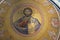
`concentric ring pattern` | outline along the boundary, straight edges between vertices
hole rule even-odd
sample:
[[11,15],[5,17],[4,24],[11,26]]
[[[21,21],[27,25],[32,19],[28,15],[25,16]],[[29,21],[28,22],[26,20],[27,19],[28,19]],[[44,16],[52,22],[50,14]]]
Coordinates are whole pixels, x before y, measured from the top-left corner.
[[59,40],[60,35],[59,37],[60,33],[59,34],[60,25],[60,20],[59,18],[60,14],[59,16],[60,11],[59,13],[56,8],[55,9],[55,5],[54,7],[48,0],[1,0],[0,3],[0,40]]

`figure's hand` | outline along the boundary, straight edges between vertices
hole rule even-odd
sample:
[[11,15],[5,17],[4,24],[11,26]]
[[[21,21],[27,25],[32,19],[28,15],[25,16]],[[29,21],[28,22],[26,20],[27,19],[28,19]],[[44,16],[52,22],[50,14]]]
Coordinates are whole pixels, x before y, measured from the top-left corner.
[[25,20],[23,21],[22,22],[18,24],[18,26],[23,27],[29,22],[26,20]]

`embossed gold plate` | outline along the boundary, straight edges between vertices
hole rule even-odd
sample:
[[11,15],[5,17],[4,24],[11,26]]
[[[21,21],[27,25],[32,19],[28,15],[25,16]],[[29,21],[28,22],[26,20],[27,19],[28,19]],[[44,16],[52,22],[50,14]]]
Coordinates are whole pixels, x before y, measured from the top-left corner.
[[59,15],[60,11],[59,13],[56,8],[54,8],[56,7],[52,5],[52,2],[51,4],[49,0],[1,0],[0,3],[1,1],[0,6],[0,40],[58,40],[59,38],[59,33],[60,35],[59,31],[60,27]]

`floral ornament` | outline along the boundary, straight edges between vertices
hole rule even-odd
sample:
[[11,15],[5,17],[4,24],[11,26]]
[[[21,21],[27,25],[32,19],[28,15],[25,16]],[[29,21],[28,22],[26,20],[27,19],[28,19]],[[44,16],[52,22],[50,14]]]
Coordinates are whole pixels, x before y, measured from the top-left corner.
[[48,31],[49,36],[54,40],[57,40],[57,36],[55,32],[53,31]]

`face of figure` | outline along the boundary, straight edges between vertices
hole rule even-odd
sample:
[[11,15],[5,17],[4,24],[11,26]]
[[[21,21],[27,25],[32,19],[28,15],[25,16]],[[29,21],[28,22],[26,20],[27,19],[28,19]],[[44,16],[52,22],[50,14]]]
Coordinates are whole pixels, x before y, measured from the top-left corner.
[[24,15],[27,17],[31,16],[32,14],[32,9],[30,8],[25,8],[23,11]]

